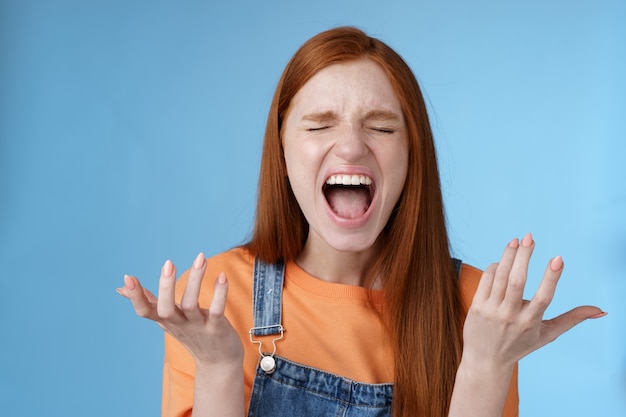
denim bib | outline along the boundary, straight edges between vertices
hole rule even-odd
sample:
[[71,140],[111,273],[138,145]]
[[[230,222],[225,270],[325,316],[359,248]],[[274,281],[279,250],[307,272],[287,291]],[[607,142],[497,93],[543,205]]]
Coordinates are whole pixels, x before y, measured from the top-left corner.
[[[250,331],[250,341],[258,344],[261,357],[256,373],[249,406],[248,417],[318,417],[322,416],[363,417],[390,417],[393,394],[393,384],[365,384],[317,369],[298,364],[276,355],[276,350],[284,331],[282,324],[282,295],[284,275],[284,263],[266,264],[255,258],[253,284],[253,304],[254,326]],[[271,353],[264,350],[263,344],[255,337],[273,335]],[[459,271],[461,262],[455,259],[455,266]]]

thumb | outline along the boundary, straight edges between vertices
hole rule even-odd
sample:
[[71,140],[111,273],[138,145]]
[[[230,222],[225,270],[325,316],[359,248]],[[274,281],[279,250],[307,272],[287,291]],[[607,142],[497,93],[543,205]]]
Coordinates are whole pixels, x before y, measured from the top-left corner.
[[593,306],[580,306],[571,310],[552,319],[543,321],[543,339],[545,344],[552,342],[561,335],[587,319],[593,319],[605,316],[607,313],[603,312],[600,308]]

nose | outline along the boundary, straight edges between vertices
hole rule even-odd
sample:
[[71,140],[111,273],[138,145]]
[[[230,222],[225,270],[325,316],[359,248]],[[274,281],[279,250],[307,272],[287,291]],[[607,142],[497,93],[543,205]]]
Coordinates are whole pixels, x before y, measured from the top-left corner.
[[334,148],[335,154],[347,162],[352,162],[359,161],[367,155],[369,151],[366,141],[366,134],[357,126],[347,126],[344,128],[337,132],[338,136]]

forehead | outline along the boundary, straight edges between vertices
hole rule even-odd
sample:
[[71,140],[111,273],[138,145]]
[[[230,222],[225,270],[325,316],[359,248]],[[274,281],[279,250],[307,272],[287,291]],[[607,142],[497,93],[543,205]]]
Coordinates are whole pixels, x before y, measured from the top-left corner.
[[401,115],[401,105],[389,79],[381,66],[368,58],[344,63],[334,64],[324,68],[318,72],[304,84],[291,101],[289,113],[299,114],[312,112],[333,111],[340,113],[347,111],[362,111],[367,112],[373,109],[399,113]]

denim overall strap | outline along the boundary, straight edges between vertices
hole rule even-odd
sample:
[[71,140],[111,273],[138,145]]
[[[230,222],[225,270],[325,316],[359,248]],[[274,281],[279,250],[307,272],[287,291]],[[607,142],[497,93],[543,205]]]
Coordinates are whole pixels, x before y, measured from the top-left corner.
[[460,277],[462,262],[460,259],[452,258],[453,263],[458,276]]
[[253,280],[253,302],[254,326],[250,331],[250,335],[255,336],[276,335],[282,333],[282,290],[284,278],[284,263],[280,262],[273,264],[267,264],[255,257]]

